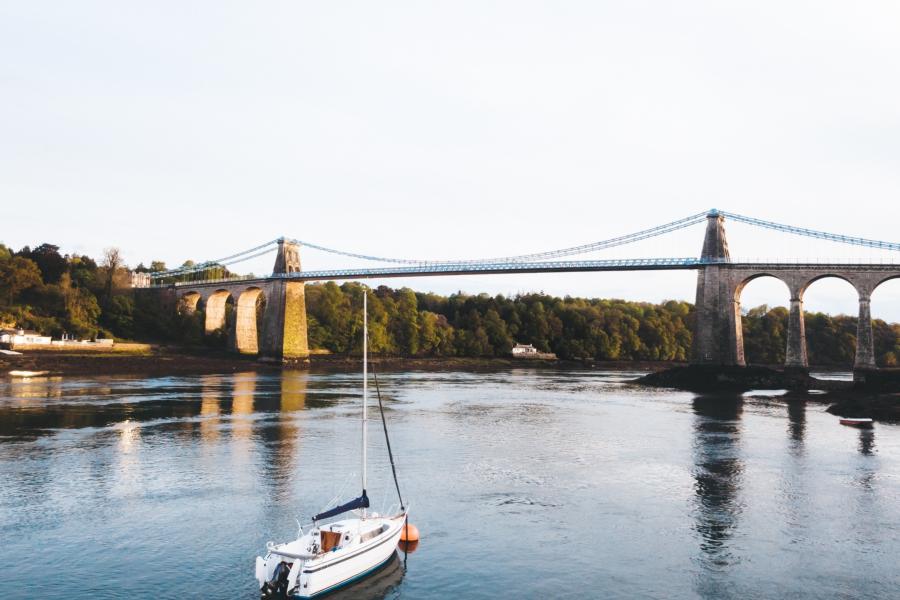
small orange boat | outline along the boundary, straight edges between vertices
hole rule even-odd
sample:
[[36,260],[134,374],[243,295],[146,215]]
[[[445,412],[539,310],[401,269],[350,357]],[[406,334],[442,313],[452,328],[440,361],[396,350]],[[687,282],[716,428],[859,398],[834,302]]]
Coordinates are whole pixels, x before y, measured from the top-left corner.
[[864,428],[871,428],[873,425],[873,420],[870,418],[840,418],[840,424],[844,425],[857,427]]

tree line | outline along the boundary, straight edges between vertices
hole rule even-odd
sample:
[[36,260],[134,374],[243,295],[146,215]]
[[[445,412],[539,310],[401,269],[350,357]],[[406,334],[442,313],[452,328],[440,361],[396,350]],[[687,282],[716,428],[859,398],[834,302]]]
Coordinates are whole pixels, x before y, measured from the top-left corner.
[[[17,252],[0,243],[0,326],[29,329],[58,338],[65,334],[80,339],[107,337],[161,341],[179,341],[186,331],[197,329],[190,320],[161,310],[156,304],[134,293],[130,286],[130,272],[117,248],[106,248],[99,262],[86,255],[60,253],[57,245],[44,243],[34,248],[26,246]],[[160,261],[154,261],[148,269],[141,264],[133,270],[137,272],[162,271],[167,267]]]
[[[455,356],[478,357],[508,356],[515,343],[531,344],[543,352],[552,352],[562,359],[628,361],[638,360],[685,361],[690,357],[693,304],[681,301],[669,301],[657,304],[610,299],[561,298],[542,294],[521,294],[514,297],[459,294],[447,296],[382,286],[368,291],[370,346],[373,352],[403,356]],[[341,354],[359,353],[363,285],[353,282],[340,285],[332,283],[306,285],[310,346]],[[811,365],[852,365],[855,355],[856,317],[806,312],[806,334]],[[742,320],[747,361],[758,364],[784,364],[788,315],[786,307],[770,308],[765,305],[748,310]],[[897,366],[900,358],[900,325],[873,320],[876,360],[880,366]]]
[[[562,298],[539,293],[512,296],[458,293],[447,296],[381,286],[372,290],[355,281],[340,285],[332,282],[305,286],[310,346],[343,355],[360,353],[362,293],[367,293],[371,351],[382,354],[411,357],[507,357],[515,343],[532,344],[541,352],[553,352],[562,359],[684,361],[690,357],[693,304],[676,300],[656,304],[610,299]],[[107,249],[99,262],[85,255],[61,255],[57,246],[47,243],[15,252],[0,243],[0,325],[32,329],[56,337],[67,334],[82,338],[104,337],[224,346],[227,333],[204,337],[202,310],[190,315],[164,309],[149,296],[135,293],[129,286],[129,272],[116,248]],[[852,365],[855,352],[856,317],[806,312],[806,332],[811,365]],[[751,309],[743,316],[745,352],[749,362],[762,364],[783,364],[788,318],[787,308],[763,306]],[[897,366],[900,359],[900,325],[874,320],[875,358],[881,366]],[[148,269],[139,264],[135,272],[165,271],[165,264],[155,260]]]

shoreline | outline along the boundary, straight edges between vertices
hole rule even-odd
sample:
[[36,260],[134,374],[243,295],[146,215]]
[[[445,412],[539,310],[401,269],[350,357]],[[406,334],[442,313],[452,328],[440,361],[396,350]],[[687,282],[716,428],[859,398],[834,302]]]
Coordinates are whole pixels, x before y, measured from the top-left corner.
[[[254,356],[242,356],[218,350],[196,350],[168,347],[153,347],[136,353],[131,351],[85,352],[61,350],[45,351],[37,350],[25,351],[20,355],[0,355],[0,377],[7,376],[10,370],[47,371],[53,376],[76,375],[118,375],[197,374],[228,373],[251,370],[258,371],[305,370],[314,371],[350,371],[358,368],[362,357],[313,354],[308,362],[289,364],[260,360]],[[445,371],[451,370],[492,371],[516,368],[571,370],[592,369],[603,370],[657,372],[682,364],[662,361],[589,361],[516,359],[504,357],[487,357],[483,358],[451,357],[446,358],[370,356],[370,364],[389,370],[412,370]]]
[[[133,344],[140,349],[97,351],[62,350],[26,350],[20,355],[0,355],[0,377],[6,376],[10,370],[49,371],[49,375],[193,374],[229,373],[248,370],[275,371],[285,370],[340,371],[357,369],[362,357],[312,353],[308,362],[292,364],[261,360],[254,356],[243,356],[219,350]],[[443,371],[451,370],[492,371],[515,368],[553,369],[558,370],[585,370],[638,371],[654,373],[685,369],[688,363],[671,361],[622,361],[517,359],[509,357],[406,357],[370,355],[370,363],[388,369]],[[813,366],[812,371],[826,373],[847,373],[853,371],[851,366]],[[757,369],[777,370],[770,367],[751,367]]]
[[[448,371],[493,372],[522,368],[552,371],[588,370],[644,373],[630,384],[638,386],[671,388],[700,393],[730,393],[757,390],[790,389],[806,401],[829,404],[828,412],[845,417],[862,416],[886,422],[900,422],[900,395],[894,383],[900,376],[896,370],[884,372],[870,385],[844,380],[817,379],[806,374],[788,373],[767,367],[725,368],[713,369],[663,361],[591,361],[516,359],[504,357],[480,358],[453,357],[449,358],[410,358],[373,356],[369,364],[383,371]],[[244,357],[218,350],[190,349],[160,346],[138,351],[85,352],[71,351],[28,351],[16,356],[0,355],[0,378],[23,380],[8,374],[12,370],[46,371],[46,377],[77,376],[153,376],[224,374],[243,372],[280,372],[293,370],[315,372],[350,372],[359,369],[361,358],[318,354],[311,355],[310,362],[290,365],[259,360],[254,356]],[[849,372],[848,368],[814,367],[815,372]],[[808,390],[820,390],[820,394],[809,394]]]

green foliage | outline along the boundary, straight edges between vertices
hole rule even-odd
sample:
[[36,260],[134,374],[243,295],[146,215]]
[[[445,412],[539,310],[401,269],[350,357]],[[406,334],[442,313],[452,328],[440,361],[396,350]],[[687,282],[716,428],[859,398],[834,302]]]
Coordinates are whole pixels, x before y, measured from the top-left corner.
[[[96,297],[88,290],[84,288],[67,288],[63,290],[66,310],[63,319],[68,332],[80,338],[92,338],[98,335],[97,323],[101,313]],[[115,327],[110,328],[115,331]]]
[[[382,286],[369,293],[370,345],[374,352],[405,356],[464,356],[475,357],[508,356],[514,343],[532,344],[542,351],[553,352],[564,359],[686,361],[690,357],[692,304],[672,300],[659,304],[527,294],[514,297],[456,294],[447,297]],[[338,284],[331,283],[306,285],[310,346],[338,353],[358,353],[362,285],[355,283]],[[811,365],[851,365],[854,359],[856,318],[807,312],[805,324]],[[749,310],[742,320],[745,350],[749,362],[759,364],[784,364],[788,313],[784,307],[761,306]],[[896,366],[900,360],[900,325],[873,321],[877,361],[881,366]]]
[[[369,325],[371,349],[375,352],[405,356],[466,356],[475,357],[508,356],[514,343],[528,343],[566,359],[642,360],[687,360],[691,339],[689,320],[692,308],[688,303],[672,301],[659,305],[612,300],[562,299],[539,294],[522,295],[515,297],[455,294],[447,297],[429,293],[416,293],[406,288],[397,290],[382,286],[369,293]],[[338,353],[359,353],[359,320],[362,286],[357,283],[337,284],[331,282],[306,286],[310,346]]]
[[[845,315],[833,316],[821,313],[804,313],[808,358],[811,365],[852,367],[855,358],[857,318]],[[780,365],[784,362],[789,313],[786,308],[780,307],[773,308],[763,305],[749,310],[742,318],[745,353],[748,363]],[[876,318],[873,322],[873,330],[876,361],[879,366],[897,366],[900,358],[900,325],[887,323]]]
[[48,243],[44,243],[32,250],[27,246],[18,253],[19,256],[32,260],[38,267],[42,275],[42,280],[48,284],[55,284],[59,282],[62,275],[68,271],[68,263],[67,259],[59,254],[59,247]]
[[118,337],[129,339],[133,339],[135,335],[135,324],[134,320],[135,302],[132,295],[114,295],[103,311],[102,324],[114,333]]
[[[32,250],[26,247],[16,254],[0,251],[0,309],[4,322],[14,323],[20,327],[34,330],[57,337],[67,334],[82,338],[95,338],[101,331],[100,324],[102,312],[96,295],[103,289],[96,274],[98,270],[95,261],[85,256],[60,256],[57,245],[43,244]],[[110,328],[114,330],[126,324],[124,319],[114,318]],[[118,300],[114,308],[121,308],[124,300]]]
[[766,304],[750,309],[742,319],[745,354],[748,362],[762,364],[783,364],[785,359],[788,313],[787,309],[783,307],[777,307],[770,310]]
[[98,267],[95,261],[89,257],[75,255],[69,258],[69,273],[72,286],[86,288],[96,293],[100,292],[102,286],[98,278]]
[[415,294],[410,288],[404,288],[397,292],[396,316],[390,320],[391,326],[399,353],[405,356],[413,356],[419,353],[419,336],[420,332],[418,302]]
[[32,260],[18,256],[0,260],[0,295],[7,306],[13,305],[23,291],[41,285],[42,281],[40,269]]

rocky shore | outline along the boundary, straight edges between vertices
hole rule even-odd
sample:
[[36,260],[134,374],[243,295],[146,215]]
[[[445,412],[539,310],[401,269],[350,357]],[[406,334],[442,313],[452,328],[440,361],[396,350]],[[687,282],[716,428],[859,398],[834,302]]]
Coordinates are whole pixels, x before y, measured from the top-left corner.
[[[866,373],[855,382],[817,379],[802,371],[787,371],[764,367],[713,367],[654,362],[537,361],[506,358],[407,358],[374,356],[371,363],[379,370],[465,371],[486,372],[517,368],[640,371],[652,371],[634,382],[639,385],[676,388],[700,393],[723,392],[742,392],[757,389],[822,390],[828,393],[807,397],[812,401],[830,403],[829,411],[839,416],[868,417],[878,420],[900,422],[900,371],[881,371]],[[229,353],[169,347],[153,347],[143,351],[95,352],[85,353],[56,351],[48,352],[33,351],[16,356],[0,355],[0,378],[12,370],[45,371],[51,376],[74,375],[143,375],[147,376],[228,373],[246,371],[279,371],[286,366]],[[317,371],[347,371],[359,369],[359,357],[314,355],[308,363],[289,366]]]
[[881,421],[900,422],[900,371],[875,371],[858,374],[854,381],[829,380],[812,377],[805,371],[780,370],[764,367],[731,367],[690,365],[671,368],[652,373],[638,379],[635,383],[655,387],[667,387],[703,393],[718,392],[745,392],[750,390],[781,389],[800,391],[819,390],[826,394],[805,397],[811,401],[831,404],[827,410],[833,414],[846,417],[866,417]]
[[826,410],[830,413],[843,417],[866,417],[878,421],[900,423],[900,393],[870,395],[862,394],[853,394],[839,398]]
[[697,365],[675,367],[652,373],[641,378],[636,382],[643,385],[658,387],[668,387],[699,392],[728,391],[745,391],[753,389],[834,389],[833,384],[846,388],[850,386],[849,382],[822,381],[813,379],[805,372],[781,371],[766,367],[732,367]]
[[0,377],[13,370],[32,371],[47,371],[49,375],[110,375],[129,374],[155,376],[159,375],[225,373],[250,370],[273,369],[277,367],[232,355],[218,354],[196,354],[162,348],[146,352],[132,352],[86,353],[55,351],[51,352],[30,351],[18,356],[0,356]]

